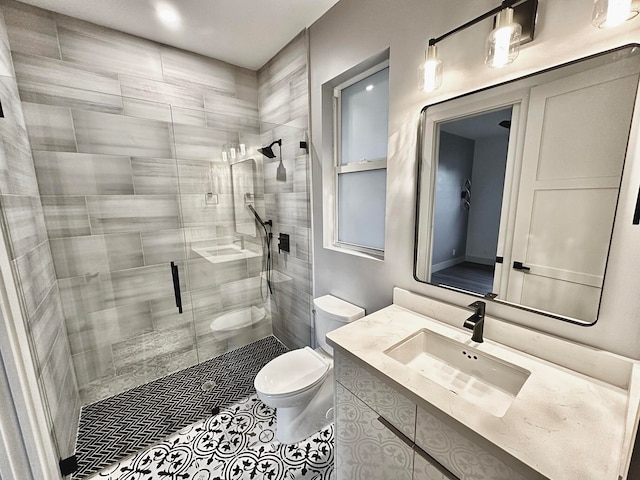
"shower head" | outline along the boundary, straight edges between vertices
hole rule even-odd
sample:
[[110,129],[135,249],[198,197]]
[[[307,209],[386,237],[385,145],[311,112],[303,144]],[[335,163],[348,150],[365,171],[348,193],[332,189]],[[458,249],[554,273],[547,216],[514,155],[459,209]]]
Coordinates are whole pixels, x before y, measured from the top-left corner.
[[275,158],[276,156],[273,151],[272,147],[277,144],[278,144],[281,149],[282,144],[282,140],[280,139],[273,142],[268,146],[261,148],[258,149],[258,153],[259,152],[268,158]]

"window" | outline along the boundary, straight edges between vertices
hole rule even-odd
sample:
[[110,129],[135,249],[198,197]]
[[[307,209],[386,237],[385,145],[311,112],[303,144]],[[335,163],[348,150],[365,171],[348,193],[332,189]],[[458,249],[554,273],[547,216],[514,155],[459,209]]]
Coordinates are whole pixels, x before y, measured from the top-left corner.
[[388,60],[337,86],[334,90],[335,162],[336,208],[335,234],[334,245],[357,250],[380,258],[384,252],[387,146],[388,137],[389,89],[389,75]]

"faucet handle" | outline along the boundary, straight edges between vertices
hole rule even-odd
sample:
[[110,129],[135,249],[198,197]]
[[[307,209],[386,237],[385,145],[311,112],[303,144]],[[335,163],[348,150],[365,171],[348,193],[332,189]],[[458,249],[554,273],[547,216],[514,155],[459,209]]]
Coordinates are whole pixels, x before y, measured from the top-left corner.
[[475,314],[480,318],[484,318],[486,306],[486,302],[478,300],[468,305],[468,307],[470,307],[474,309],[475,310]]

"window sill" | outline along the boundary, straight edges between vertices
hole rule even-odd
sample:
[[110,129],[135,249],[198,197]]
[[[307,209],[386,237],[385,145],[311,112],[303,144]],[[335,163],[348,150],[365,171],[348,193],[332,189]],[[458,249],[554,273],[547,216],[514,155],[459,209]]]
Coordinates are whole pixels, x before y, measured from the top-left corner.
[[380,256],[370,254],[350,248],[337,245],[324,245],[323,247],[326,249],[345,254],[347,254],[375,261],[384,262],[384,252],[382,252]]

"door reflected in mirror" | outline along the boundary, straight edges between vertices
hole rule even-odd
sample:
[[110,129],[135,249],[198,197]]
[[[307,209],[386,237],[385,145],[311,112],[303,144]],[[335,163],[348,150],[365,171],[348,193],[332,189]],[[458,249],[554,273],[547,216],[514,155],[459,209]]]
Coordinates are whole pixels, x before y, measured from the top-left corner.
[[508,107],[439,124],[439,142],[435,194],[433,252],[431,275],[431,283],[460,289],[483,295],[499,290],[499,285],[495,285],[495,270],[503,195],[512,108]]
[[640,71],[640,47],[631,46],[604,53],[428,107],[422,110],[419,155],[418,213],[414,275],[417,280],[490,298],[578,324],[592,324],[597,320]]

